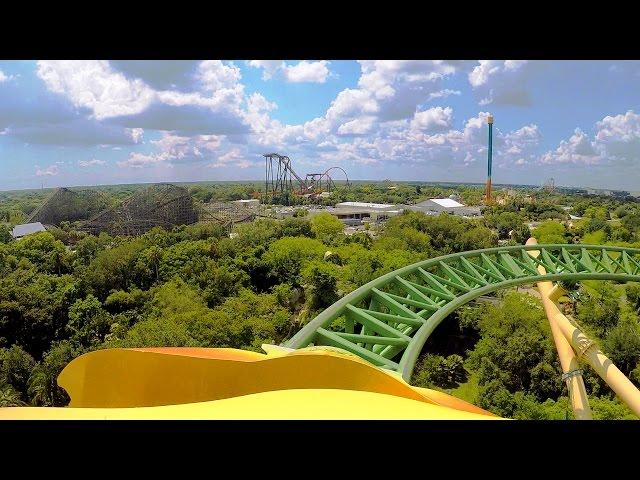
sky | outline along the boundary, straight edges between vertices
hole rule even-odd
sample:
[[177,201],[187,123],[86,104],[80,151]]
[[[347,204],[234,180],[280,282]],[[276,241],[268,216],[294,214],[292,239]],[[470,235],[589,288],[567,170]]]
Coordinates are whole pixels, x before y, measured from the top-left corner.
[[86,60],[0,61],[0,190],[31,188],[149,182],[240,180],[264,179],[264,152],[290,156],[294,170],[302,176],[340,165],[352,179],[463,182],[485,182],[487,166],[487,115],[494,115],[493,183],[541,185],[552,177],[557,185],[640,191],[640,61],[411,60],[238,60],[168,61]]

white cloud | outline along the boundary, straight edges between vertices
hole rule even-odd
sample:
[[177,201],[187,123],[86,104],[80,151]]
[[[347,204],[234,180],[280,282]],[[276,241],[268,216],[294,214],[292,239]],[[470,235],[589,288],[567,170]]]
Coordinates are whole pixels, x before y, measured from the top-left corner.
[[[249,130],[243,119],[244,86],[240,82],[241,77],[239,68],[232,64],[226,64],[218,60],[210,60],[199,63],[193,75],[205,91],[194,91],[188,92],[173,90],[155,91],[138,78],[130,79],[119,71],[113,69],[108,61],[38,61],[37,74],[44,82],[48,90],[64,96],[76,107],[88,110],[94,119],[137,129],[141,128],[181,133],[198,134],[244,133]],[[176,69],[175,78],[184,77],[191,66],[187,65]],[[155,66],[150,74],[159,85],[158,73]],[[148,71],[148,67],[134,69]],[[137,136],[141,130],[134,130]],[[131,65],[124,65],[130,70]]]
[[7,76],[1,69],[0,71],[0,83],[1,83],[10,79],[11,77],[12,76]]
[[326,118],[333,121],[338,121],[345,118],[361,115],[367,115],[377,113],[379,109],[377,102],[372,97],[369,92],[358,89],[343,89],[332,102],[326,114]]
[[273,102],[268,101],[262,94],[256,92],[251,95],[247,100],[247,108],[248,112],[253,113],[268,112],[277,109],[277,104]]
[[441,108],[443,107],[435,107],[424,111],[416,112],[411,122],[411,127],[417,130],[428,132],[444,131],[451,128],[453,119],[453,111],[451,107]]
[[522,60],[508,60],[504,61],[494,60],[481,60],[477,66],[468,74],[468,79],[471,86],[481,96],[480,105],[511,105],[524,106],[529,105],[531,101],[527,85],[528,79],[535,70],[537,62]]
[[252,60],[247,62],[248,65],[255,68],[262,68],[263,72],[262,79],[266,81],[269,80],[285,65],[283,60]]
[[211,91],[215,91],[223,89],[234,89],[238,84],[241,78],[241,73],[239,68],[232,64],[227,65],[219,60],[208,60],[202,62],[198,67],[197,77],[205,89]]
[[394,122],[414,117],[418,107],[434,99],[459,94],[459,91],[442,88],[442,82],[466,63],[456,64],[440,61],[377,61],[367,60],[359,62],[361,66],[361,75],[358,82],[358,88],[345,89],[339,93],[327,111],[325,116],[332,124],[333,128],[338,129],[342,125],[354,120],[360,116],[374,116],[378,123]]
[[262,69],[263,71],[262,80],[267,81],[278,76],[288,82],[295,83],[309,82],[310,83],[325,83],[330,74],[328,66],[330,62],[325,60],[317,61],[310,61],[304,60],[294,64],[288,64],[282,60],[253,60],[246,62],[250,67]]
[[580,129],[576,128],[573,135],[567,140],[562,140],[556,150],[545,153],[540,160],[542,164],[566,163],[591,165],[600,163],[603,157],[600,155],[594,142],[590,141],[587,135]]
[[126,160],[117,162],[118,166],[123,167],[140,168],[166,162],[169,156],[164,152],[157,154],[144,154],[136,152],[131,152]]
[[623,114],[612,116],[607,116],[595,123],[595,134],[592,139],[580,129],[576,129],[571,137],[567,140],[562,140],[556,150],[547,152],[539,159],[542,164],[564,164],[568,163],[592,165],[616,164],[622,166],[640,166],[640,116],[631,110]]
[[212,162],[209,166],[214,168],[223,167],[229,167],[245,169],[255,165],[254,163],[248,160],[245,155],[242,154],[239,148],[235,148],[218,157],[215,162]]
[[375,124],[375,117],[360,117],[340,125],[337,131],[338,135],[363,135],[367,134],[371,132]]
[[60,172],[59,166],[56,164],[50,166],[45,169],[43,169],[37,165],[36,166],[36,171],[35,175],[38,176],[55,176],[59,174]]
[[123,74],[113,70],[107,61],[85,60],[56,61],[54,60],[38,61],[37,73],[50,91],[64,95],[70,99],[74,106],[89,109],[97,120],[116,116],[140,113],[150,105],[155,95],[154,91],[139,79],[129,80]]
[[89,167],[92,166],[101,166],[106,164],[106,162],[102,160],[96,159],[92,159],[87,161],[82,160],[78,161],[78,165],[83,168]]
[[225,136],[209,135],[179,136],[165,131],[159,140],[152,140],[150,143],[156,147],[158,151],[153,153],[144,154],[140,153],[130,153],[127,159],[119,162],[118,165],[122,167],[140,168],[163,164],[170,166],[181,164],[194,164],[214,158],[214,153],[219,154]]
[[143,129],[129,128],[124,128],[112,125],[106,125],[94,120],[80,118],[64,122],[36,122],[32,125],[27,124],[11,126],[6,129],[7,135],[30,144],[83,146],[102,145],[134,145],[140,143],[143,133]]
[[640,115],[636,114],[631,110],[623,114],[612,116],[605,116],[602,121],[597,122],[598,131],[596,137],[599,141],[608,141],[612,139],[619,141],[627,141],[637,139],[640,135]]
[[285,65],[282,67],[284,76],[287,81],[297,83],[303,82],[320,83],[325,83],[330,72],[327,66],[330,62],[324,60],[312,62],[302,61],[295,65]]
[[148,85],[156,90],[162,90],[175,89],[182,90],[192,88],[195,78],[196,70],[201,62],[196,60],[110,60],[109,62],[112,67],[123,73],[129,78],[139,78]]
[[438,98],[445,98],[451,95],[455,95],[457,96],[461,95],[461,91],[458,90],[444,89],[430,94],[428,98],[428,100],[432,100]]

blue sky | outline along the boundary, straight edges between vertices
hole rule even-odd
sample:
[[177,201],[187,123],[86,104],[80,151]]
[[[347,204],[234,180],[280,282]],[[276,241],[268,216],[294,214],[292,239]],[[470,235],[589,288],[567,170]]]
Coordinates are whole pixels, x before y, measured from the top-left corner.
[[487,114],[495,115],[493,183],[541,184],[550,177],[558,184],[640,190],[640,61],[371,61],[300,60],[104,61],[0,61],[0,189],[11,189],[138,182],[261,179],[264,171],[262,153],[276,152],[290,156],[299,175],[339,165],[354,179],[484,182],[486,168]]

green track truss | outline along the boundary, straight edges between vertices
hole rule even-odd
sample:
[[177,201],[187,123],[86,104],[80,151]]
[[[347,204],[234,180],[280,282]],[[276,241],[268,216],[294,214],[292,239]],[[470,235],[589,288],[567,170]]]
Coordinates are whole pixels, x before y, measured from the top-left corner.
[[[436,327],[453,311],[480,296],[505,288],[542,281],[572,281],[595,280],[640,281],[640,249],[593,245],[541,245],[502,247],[471,251],[443,256],[416,263],[383,275],[350,293],[319,314],[284,345],[291,348],[301,348],[312,345],[326,345],[346,350],[376,365],[400,373],[408,383],[422,347]],[[541,253],[535,259],[529,252],[535,249]],[[537,270],[540,265],[548,272],[542,276]]]

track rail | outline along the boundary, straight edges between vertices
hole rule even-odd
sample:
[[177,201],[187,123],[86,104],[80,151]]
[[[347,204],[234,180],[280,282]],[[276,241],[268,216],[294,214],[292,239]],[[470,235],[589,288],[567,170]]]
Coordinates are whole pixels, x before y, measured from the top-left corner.
[[[325,345],[337,347],[355,354],[377,366],[398,372],[408,382],[424,344],[437,326],[456,309],[479,297],[500,289],[541,281],[590,280],[640,281],[640,249],[595,245],[540,244],[525,246],[501,247],[457,253],[430,259],[407,266],[384,275],[360,287],[326,309],[283,345],[292,348],[301,348],[311,345]],[[531,250],[541,251],[536,259],[529,254]],[[543,265],[547,273],[541,275],[536,268]]]

